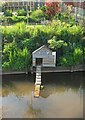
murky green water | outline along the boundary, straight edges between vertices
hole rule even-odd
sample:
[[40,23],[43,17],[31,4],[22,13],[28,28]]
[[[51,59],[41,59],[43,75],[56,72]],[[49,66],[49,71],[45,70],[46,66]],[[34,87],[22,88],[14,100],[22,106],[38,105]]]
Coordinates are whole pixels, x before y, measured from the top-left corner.
[[83,83],[84,77],[85,77],[83,73],[75,73],[71,74],[65,73],[53,73],[49,74],[42,74],[42,80],[44,85],[44,89],[41,90],[41,93],[39,98],[34,98],[33,94],[34,88],[34,82],[35,76],[31,75],[25,76],[24,75],[20,76],[21,75],[15,76],[4,76],[3,79],[3,91],[2,89],[3,97],[3,118],[82,118],[83,116]]

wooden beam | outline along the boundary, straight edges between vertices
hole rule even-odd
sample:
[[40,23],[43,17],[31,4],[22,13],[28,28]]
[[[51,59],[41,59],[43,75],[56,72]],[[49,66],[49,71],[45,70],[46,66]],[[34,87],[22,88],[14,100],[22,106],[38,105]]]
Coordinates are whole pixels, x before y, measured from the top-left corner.
[[40,85],[35,85],[34,97],[38,98],[40,94]]

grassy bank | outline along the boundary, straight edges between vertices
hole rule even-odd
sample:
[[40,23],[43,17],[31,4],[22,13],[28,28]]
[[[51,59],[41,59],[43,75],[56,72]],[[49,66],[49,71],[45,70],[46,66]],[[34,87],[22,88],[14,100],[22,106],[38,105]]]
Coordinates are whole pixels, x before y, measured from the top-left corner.
[[82,26],[78,25],[73,25],[69,23],[69,24],[59,21],[61,20],[55,21],[53,20],[50,24],[44,25],[26,25],[24,22],[18,23],[12,26],[2,26],[2,32],[1,30],[2,38],[2,51],[3,49],[2,58],[3,58],[2,63],[3,70],[20,70],[29,69],[31,65],[32,52],[41,46],[45,44],[48,45],[49,48],[56,51],[58,56],[57,55],[58,66],[72,66],[80,64],[82,64],[83,57],[84,59],[85,57],[85,50],[84,45],[82,39],[84,33],[84,29]]

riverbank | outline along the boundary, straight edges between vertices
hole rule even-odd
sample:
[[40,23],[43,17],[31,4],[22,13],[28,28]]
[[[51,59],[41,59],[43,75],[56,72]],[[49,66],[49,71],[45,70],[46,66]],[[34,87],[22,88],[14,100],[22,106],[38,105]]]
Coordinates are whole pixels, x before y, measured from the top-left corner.
[[[82,65],[78,65],[80,66],[71,67],[73,68],[67,67],[60,67],[62,66],[54,67],[42,67],[41,69],[42,73],[61,73],[66,72],[70,73],[71,72],[81,72],[85,71]],[[32,74],[36,72],[36,68],[35,67],[30,70],[26,71],[27,70],[21,71],[4,71],[0,72],[0,75],[9,75],[14,74],[12,75],[21,74],[27,74],[31,73]]]

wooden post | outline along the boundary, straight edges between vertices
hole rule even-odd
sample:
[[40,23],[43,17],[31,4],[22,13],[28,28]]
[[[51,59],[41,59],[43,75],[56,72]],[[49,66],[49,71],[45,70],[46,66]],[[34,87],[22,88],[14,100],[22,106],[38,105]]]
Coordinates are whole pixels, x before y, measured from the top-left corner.
[[34,97],[38,98],[40,94],[40,85],[35,85]]

